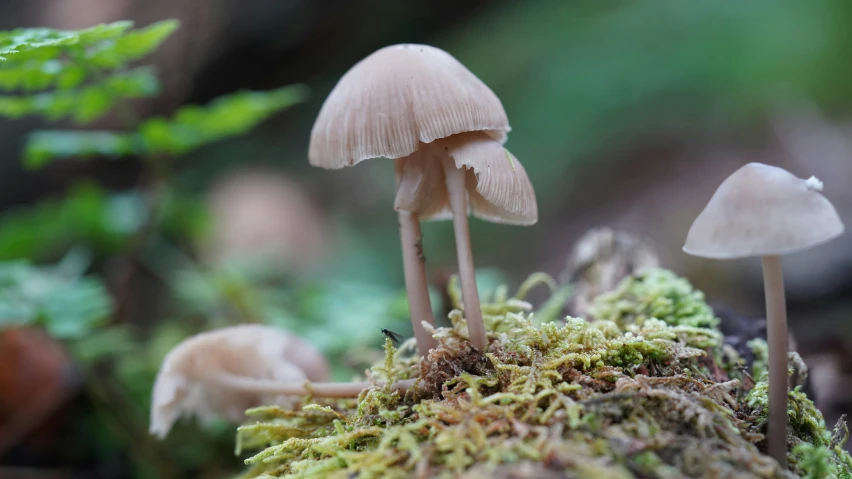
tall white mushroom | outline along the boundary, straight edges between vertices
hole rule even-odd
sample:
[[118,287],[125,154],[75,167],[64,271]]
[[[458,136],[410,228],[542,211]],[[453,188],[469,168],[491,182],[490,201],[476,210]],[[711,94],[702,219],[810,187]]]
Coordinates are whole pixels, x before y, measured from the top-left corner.
[[396,160],[397,193],[395,207],[399,214],[406,285],[409,298],[412,323],[420,352],[424,354],[436,344],[421,323],[434,323],[426,281],[419,220],[453,218],[465,313],[472,345],[482,351],[488,345],[476,285],[467,219],[469,213],[492,222],[528,225],[538,221],[534,191],[522,166],[502,145],[510,128],[506,114],[498,98],[484,83],[448,53],[432,46],[404,44],[380,49],[354,66],[343,76],[324,103],[312,131],[309,158],[312,165],[329,169],[351,166],[369,158],[384,157]]
[[716,259],[731,259],[758,256],[762,258],[766,301],[769,355],[769,401],[767,442],[769,454],[785,468],[787,455],[787,320],[781,256],[810,248],[840,236],[844,232],[844,227],[833,206],[821,193],[822,183],[814,177],[806,180],[798,178],[784,169],[759,163],[750,163],[739,169],[722,183],[691,227],[683,250],[690,255]]

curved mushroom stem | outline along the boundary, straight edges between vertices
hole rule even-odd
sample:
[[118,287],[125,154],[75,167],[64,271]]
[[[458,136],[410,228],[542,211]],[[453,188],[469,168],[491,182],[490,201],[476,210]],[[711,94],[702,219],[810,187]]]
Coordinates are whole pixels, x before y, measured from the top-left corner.
[[785,295],[781,260],[780,256],[764,256],[762,260],[767,316],[767,335],[769,354],[768,430],[767,434],[768,452],[785,470],[787,466],[787,447],[788,353],[788,343]]
[[445,156],[443,163],[453,223],[457,252],[457,257],[463,297],[464,311],[471,343],[479,351],[484,352],[487,346],[487,339],[478,293],[468,225],[468,202],[465,181],[465,171],[457,168],[449,156]]
[[[260,393],[304,396],[311,395],[318,397],[337,398],[349,398],[358,397],[362,391],[371,387],[371,383],[365,382],[313,383],[307,381],[303,383],[293,382],[279,382],[272,380],[264,380],[239,376],[231,374],[219,374],[205,380],[217,385],[236,390]],[[403,392],[413,387],[415,380],[400,380],[391,384],[391,390]],[[383,387],[384,383],[378,383],[378,386]]]
[[400,210],[398,214],[402,246],[403,264],[406,288],[409,304],[409,310],[413,329],[416,339],[419,352],[422,356],[428,356],[428,351],[438,345],[435,340],[422,325],[423,320],[434,326],[434,318],[429,295],[425,269],[425,259],[422,253],[421,231],[417,214]]

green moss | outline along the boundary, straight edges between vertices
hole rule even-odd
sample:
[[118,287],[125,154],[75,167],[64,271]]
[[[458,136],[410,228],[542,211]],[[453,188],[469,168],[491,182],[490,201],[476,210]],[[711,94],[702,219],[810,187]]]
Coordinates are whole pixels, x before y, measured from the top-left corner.
[[[837,447],[833,450],[828,447],[816,445],[808,443],[801,443],[793,448],[792,454],[794,458],[796,467],[800,471],[802,479],[847,479],[852,478],[848,454],[841,450]],[[839,463],[837,460],[842,457],[847,462]]]
[[596,300],[590,311],[592,317],[616,322],[620,325],[633,324],[642,324],[651,319],[659,319],[672,326],[678,337],[690,345],[703,348],[718,346],[722,337],[716,329],[719,323],[711,308],[705,303],[703,293],[694,289],[688,281],[678,277],[668,270],[652,269],[637,273],[623,281],[614,291],[602,294]]
[[765,339],[761,338],[757,338],[747,342],[747,345],[751,350],[755,358],[752,367],[752,376],[759,379],[764,375],[768,373],[768,345]]
[[[842,419],[833,430],[827,429],[823,416],[810,399],[798,387],[788,392],[788,441],[792,449],[789,460],[794,469],[806,478],[852,478],[852,457],[842,448],[848,437],[848,429]],[[767,421],[768,385],[767,381],[760,381],[752,388],[746,399],[746,404],[739,413],[747,419],[747,433],[762,434],[765,430]]]
[[[733,352],[722,350],[716,319],[698,291],[667,271],[650,271],[624,281],[617,290],[600,297],[593,309],[596,319],[570,318],[537,326],[522,297],[508,298],[503,289],[495,294],[493,303],[482,305],[490,342],[484,356],[469,346],[463,314],[457,310],[450,314],[451,327],[434,331],[438,345],[424,362],[411,355],[413,340],[396,350],[386,342],[386,359],[367,374],[373,380],[419,379],[415,388],[404,395],[376,386],[353,400],[317,400],[298,412],[272,407],[249,411],[256,422],[240,427],[237,439],[241,448],[261,450],[246,461],[249,466],[243,477],[392,478],[422,474],[429,477],[659,477],[741,477],[774,478],[791,477],[761,452],[765,419],[765,383],[759,382],[750,391],[717,363],[720,356],[737,363]],[[799,389],[790,392],[790,470],[805,477],[849,477],[851,460],[840,447],[846,436],[842,428],[830,433],[812,402]]]

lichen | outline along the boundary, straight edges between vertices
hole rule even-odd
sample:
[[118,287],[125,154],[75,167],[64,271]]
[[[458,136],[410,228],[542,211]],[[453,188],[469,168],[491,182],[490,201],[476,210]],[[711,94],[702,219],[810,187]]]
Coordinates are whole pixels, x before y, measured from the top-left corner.
[[[841,426],[830,432],[812,402],[798,388],[790,392],[790,471],[782,471],[774,460],[763,454],[766,384],[737,378],[719,362],[739,363],[735,352],[723,348],[714,313],[688,282],[666,271],[654,270],[632,276],[594,302],[592,319],[572,318],[538,325],[522,296],[541,276],[522,286],[520,297],[509,298],[504,288],[493,295],[494,301],[482,306],[490,343],[483,355],[469,344],[463,312],[456,310],[449,315],[452,326],[433,330],[438,345],[425,360],[412,355],[413,339],[396,350],[388,339],[385,345],[385,360],[367,373],[376,385],[352,400],[306,400],[301,412],[271,406],[248,411],[257,422],[239,427],[237,449],[261,449],[247,460],[246,478],[305,477],[309,478],[448,477],[575,477],[579,478],[698,477],[782,478],[786,477],[849,478],[852,461],[841,447],[847,434]],[[379,384],[406,378],[418,378],[415,387],[402,394]],[[449,293],[457,301],[457,289]]]

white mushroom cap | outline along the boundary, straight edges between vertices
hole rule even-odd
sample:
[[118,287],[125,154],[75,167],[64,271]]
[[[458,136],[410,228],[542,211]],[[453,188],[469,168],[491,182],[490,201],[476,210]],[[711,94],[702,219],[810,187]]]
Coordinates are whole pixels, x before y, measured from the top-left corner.
[[482,132],[474,132],[455,135],[421,147],[418,151],[408,157],[396,160],[397,192],[394,209],[418,213],[421,220],[440,220],[452,218],[441,157],[448,154],[458,169],[467,168],[467,184],[469,208],[473,215],[489,222],[522,225],[531,225],[537,222],[537,207],[534,189],[521,163],[499,142]]
[[784,169],[759,163],[750,163],[737,170],[721,184],[705,208],[692,225],[683,250],[690,255],[720,259],[787,254],[810,248],[835,238],[843,233],[844,227],[833,206],[820,192],[822,183],[814,177],[807,180],[798,178]]
[[355,65],[343,76],[325,101],[312,130],[309,151],[309,162],[314,166],[330,169],[340,169],[374,157],[400,158],[413,154],[422,144],[463,132],[484,131],[502,143],[510,129],[505,110],[497,97],[484,83],[453,57],[443,50],[426,45],[402,44],[382,48]]
[[168,353],[162,364],[154,385],[152,397],[150,433],[164,438],[177,419],[185,415],[195,415],[205,422],[220,417],[236,422],[241,420],[246,409],[266,404],[280,403],[285,399],[280,396],[230,389],[215,380],[219,376],[228,375],[252,379],[302,382],[306,380],[317,381],[327,380],[330,375],[328,364],[322,354],[314,347],[279,328],[262,325],[241,325],[198,334],[185,340]]

